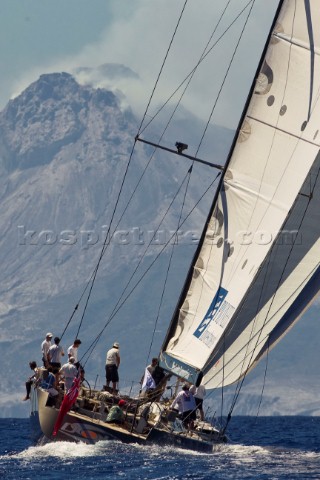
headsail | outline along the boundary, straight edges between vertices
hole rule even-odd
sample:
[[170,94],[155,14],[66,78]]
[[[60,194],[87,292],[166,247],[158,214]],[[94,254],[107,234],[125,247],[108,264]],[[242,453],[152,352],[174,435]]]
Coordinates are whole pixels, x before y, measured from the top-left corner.
[[303,309],[319,289],[320,227],[319,131],[320,113],[320,8],[317,0],[284,0],[281,5],[259,74],[230,158],[227,169],[215,200],[183,294],[180,300],[161,354],[163,367],[194,382],[198,371],[204,372],[204,383],[210,388],[231,384],[243,376],[255,363],[268,346],[272,346],[300,316]]

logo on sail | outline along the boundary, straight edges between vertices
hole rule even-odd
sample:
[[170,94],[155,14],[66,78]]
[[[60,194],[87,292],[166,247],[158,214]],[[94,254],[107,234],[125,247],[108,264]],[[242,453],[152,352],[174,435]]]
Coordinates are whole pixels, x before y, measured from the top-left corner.
[[[234,307],[225,300],[228,293],[228,291],[222,287],[220,287],[215,296],[205,316],[198,327],[194,333],[194,336],[200,339],[208,346],[212,346],[220,335],[222,330],[226,325],[231,317],[234,310]],[[218,325],[219,329],[217,331],[216,328]]]

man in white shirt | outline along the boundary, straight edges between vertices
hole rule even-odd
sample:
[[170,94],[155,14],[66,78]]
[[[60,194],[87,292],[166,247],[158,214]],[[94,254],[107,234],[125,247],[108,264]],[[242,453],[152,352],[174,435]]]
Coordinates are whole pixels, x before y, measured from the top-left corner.
[[174,409],[177,405],[184,427],[187,429],[194,429],[194,420],[196,420],[196,405],[194,397],[192,393],[190,392],[188,383],[182,386],[182,391],[178,393],[178,394],[172,403],[170,408]]
[[70,357],[68,363],[64,364],[59,371],[59,375],[64,379],[65,387],[65,392],[68,392],[72,385],[74,378],[77,376],[78,370],[74,364],[75,359],[73,358],[75,357]]
[[60,344],[60,338],[55,336],[54,340],[54,344],[50,347],[47,355],[49,363],[52,368],[52,372],[56,377],[56,382],[58,382],[58,375],[57,375],[61,367],[61,357],[64,356],[64,352],[62,347]]
[[49,332],[46,335],[45,339],[41,344],[42,357],[43,365],[47,368],[49,367],[49,363],[47,355],[48,355],[49,348],[51,347],[51,340],[53,336],[53,334]]
[[204,385],[200,385],[197,387],[193,384],[190,388],[190,392],[194,395],[197,408],[197,410],[199,410],[201,421],[204,421],[203,400],[206,394],[206,390]]
[[156,388],[156,383],[153,377],[154,372],[156,367],[158,364],[158,358],[152,358],[151,364],[146,367],[144,375],[142,377],[140,382],[142,386],[142,389],[146,388],[148,390],[152,389],[152,390]]
[[78,349],[81,344],[81,340],[79,339],[75,339],[74,343],[69,347],[67,351],[69,360],[71,358],[69,357],[74,357],[75,361],[75,366],[78,368],[80,364],[79,365],[78,356]]
[[106,386],[109,387],[110,382],[112,382],[113,388],[113,394],[116,395],[116,388],[119,381],[118,368],[120,364],[119,342],[114,342],[113,347],[107,352],[105,370],[106,368]]

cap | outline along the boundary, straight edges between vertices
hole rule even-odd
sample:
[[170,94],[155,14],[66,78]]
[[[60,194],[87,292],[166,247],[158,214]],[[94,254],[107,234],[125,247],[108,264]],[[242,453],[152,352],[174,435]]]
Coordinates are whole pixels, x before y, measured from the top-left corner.
[[122,400],[119,400],[118,404],[120,407],[125,405],[126,404],[125,400],[121,399]]
[[118,348],[119,348],[119,343],[118,342],[114,342],[113,347]]
[[69,359],[70,364],[71,363],[74,363],[75,359],[72,355]]
[[46,337],[48,337],[52,338],[53,336],[53,334],[49,332],[49,333],[46,334]]

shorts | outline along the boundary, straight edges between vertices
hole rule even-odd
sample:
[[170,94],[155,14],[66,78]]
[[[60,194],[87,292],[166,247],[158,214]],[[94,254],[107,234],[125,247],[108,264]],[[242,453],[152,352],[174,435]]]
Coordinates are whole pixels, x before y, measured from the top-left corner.
[[115,383],[119,382],[118,369],[116,365],[107,365],[105,366],[106,372],[106,378],[107,382],[111,382]]
[[195,397],[195,401],[196,403],[197,409],[202,410],[203,408],[203,399],[202,399]]
[[183,424],[187,424],[192,420],[196,420],[196,412],[194,410],[190,410],[182,413],[182,416],[181,414]]

